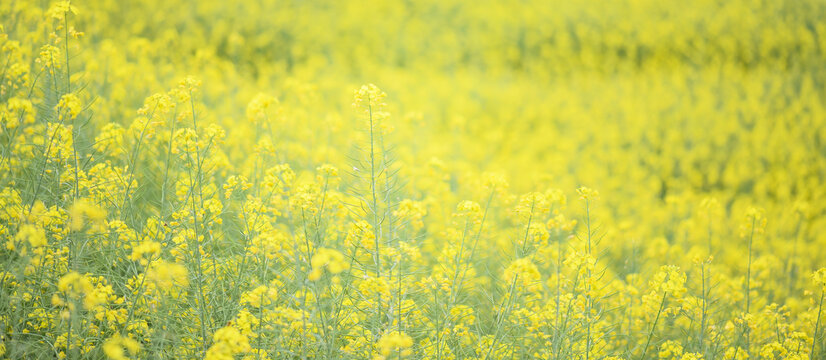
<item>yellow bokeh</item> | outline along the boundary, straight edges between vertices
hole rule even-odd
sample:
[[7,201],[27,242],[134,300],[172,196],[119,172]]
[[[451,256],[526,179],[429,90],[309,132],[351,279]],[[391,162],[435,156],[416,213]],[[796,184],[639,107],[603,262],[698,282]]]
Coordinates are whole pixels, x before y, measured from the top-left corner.
[[826,3],[819,1],[492,0],[356,1],[20,1],[0,3],[0,280],[0,358],[107,358],[322,359],[816,359],[826,357],[823,305],[826,269]]

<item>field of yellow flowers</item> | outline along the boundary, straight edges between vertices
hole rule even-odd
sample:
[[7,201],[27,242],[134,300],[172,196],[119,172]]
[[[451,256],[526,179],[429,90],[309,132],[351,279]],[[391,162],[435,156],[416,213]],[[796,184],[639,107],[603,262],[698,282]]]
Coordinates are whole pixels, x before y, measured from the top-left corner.
[[823,0],[573,1],[544,0],[300,1],[96,1],[4,0],[0,10],[0,359],[479,359],[674,360],[826,359],[826,319],[822,319],[826,268],[826,8]]

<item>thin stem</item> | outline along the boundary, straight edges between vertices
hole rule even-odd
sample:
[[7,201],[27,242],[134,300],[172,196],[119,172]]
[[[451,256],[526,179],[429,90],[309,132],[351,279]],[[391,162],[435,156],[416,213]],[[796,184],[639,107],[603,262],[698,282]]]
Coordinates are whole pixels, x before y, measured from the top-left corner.
[[205,307],[203,289],[202,283],[203,277],[201,258],[201,246],[198,233],[198,229],[197,210],[195,202],[194,186],[191,167],[192,160],[191,156],[186,156],[189,160],[190,165],[188,169],[190,188],[191,211],[193,216],[194,246],[195,257],[197,270],[196,269],[197,279],[195,284],[198,288],[197,292],[199,305],[199,313],[202,341],[202,347],[204,354],[206,354],[207,348],[207,327],[205,315]]
[[824,297],[824,294],[826,291],[822,290],[818,308],[818,313],[817,317],[816,324],[813,336],[811,350],[809,356],[810,360],[814,359],[815,346],[819,338],[817,337],[819,330],[821,319],[821,315]]
[[509,316],[511,306],[513,298],[515,294],[515,290],[519,275],[520,274],[516,273],[512,282],[508,293],[506,305],[501,313],[497,312],[497,320],[496,327],[490,347],[489,347],[484,359],[490,358],[491,353],[495,347],[497,342],[499,339],[499,332],[502,324],[507,316]]
[[705,326],[706,322],[707,312],[707,303],[706,282],[705,267],[705,263],[701,263],[702,300],[701,319],[700,327],[699,332],[699,345],[703,353],[705,352],[704,339]]
[[[749,237],[748,246],[748,261],[746,281],[746,302],[745,315],[748,315],[750,311],[750,280],[752,257],[752,245],[756,221],[756,217],[753,217],[752,220],[751,232]],[[746,342],[746,348],[747,354],[750,358],[750,327],[746,319],[744,319]]]
[[[69,55],[68,30],[68,11],[64,15],[64,27],[65,49],[66,75],[66,93],[71,93],[71,83],[70,79],[71,77]],[[75,161],[74,172],[75,185],[74,188],[74,199],[76,200],[79,196],[79,177],[78,172],[79,165],[76,141],[73,141],[72,143],[74,163]]]
[[67,93],[71,92],[71,88],[70,79],[71,74],[69,65],[70,65],[69,59],[70,59],[69,55],[68,32],[68,12],[64,12],[64,29],[65,51],[66,72],[67,74],[66,85]]
[[[476,248],[479,240],[487,217],[489,209],[495,194],[495,188],[492,188],[485,207],[478,231],[476,233],[473,244],[471,248],[469,256],[468,255],[469,260],[473,258],[475,253]],[[462,272],[462,274],[457,284],[459,287],[456,292],[458,296],[458,294],[461,289],[465,277],[469,267],[469,266],[466,262]]]
[[[588,360],[590,356],[591,340],[591,312],[593,304],[592,305],[593,300],[590,293],[591,287],[591,272],[590,267],[587,267],[587,274],[588,278],[586,281],[586,288],[585,292],[587,305],[586,314],[586,324],[587,328],[586,341],[586,350],[585,359]],[[590,201],[586,199],[586,214],[587,236],[587,253],[590,261],[591,255],[591,238],[592,234],[591,230],[590,207]]]
[[660,306],[654,321],[649,331],[647,338],[646,343],[643,349],[642,355],[640,356],[640,360],[644,359],[651,340],[657,324],[665,304],[667,295],[667,292],[664,292],[663,295]]
[[[378,215],[379,212],[378,207],[376,171],[375,156],[375,145],[374,122],[372,110],[371,99],[368,98],[368,107],[370,131],[370,157],[371,175],[370,184],[372,199],[373,227],[375,250],[374,257],[373,255],[376,271],[376,278],[381,278],[381,262],[380,253],[381,231],[381,227]],[[376,314],[377,321],[374,336],[378,335],[381,324],[382,303],[381,294],[377,292],[377,304],[378,310]]]

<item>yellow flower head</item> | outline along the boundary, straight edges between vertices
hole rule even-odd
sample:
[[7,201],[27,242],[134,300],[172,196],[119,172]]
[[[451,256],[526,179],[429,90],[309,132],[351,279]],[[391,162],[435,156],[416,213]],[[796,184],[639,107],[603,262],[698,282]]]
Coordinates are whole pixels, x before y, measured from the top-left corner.
[[85,199],[79,199],[71,207],[69,212],[70,218],[70,229],[74,231],[81,230],[87,223],[95,225],[101,225],[106,217],[106,212]]
[[61,119],[65,121],[69,121],[75,119],[82,109],[83,105],[77,95],[73,93],[69,93],[62,96],[56,107],[56,111],[57,111]]
[[137,355],[140,351],[140,343],[132,338],[124,337],[119,334],[116,334],[105,341],[102,348],[105,355],[111,360],[128,360],[127,352],[130,355]]
[[260,123],[270,119],[271,113],[271,109],[277,106],[279,102],[275,97],[265,94],[259,93],[247,104],[246,113],[247,119],[254,123]]
[[188,273],[185,266],[177,263],[168,262],[163,260],[158,260],[152,263],[146,274],[147,280],[155,284],[158,289],[171,290],[177,287],[185,287],[189,285],[188,277]]
[[312,270],[309,275],[309,279],[314,281],[321,279],[322,272],[325,268],[332,274],[338,274],[345,270],[349,266],[342,254],[336,250],[324,248],[319,248],[313,256],[311,262]]
[[54,4],[50,7],[46,13],[47,17],[57,20],[63,20],[66,15],[70,13],[76,15],[78,11],[77,7],[73,5],[70,0],[66,0],[64,1],[60,1]]
[[408,356],[413,352],[409,349],[413,346],[413,339],[408,335],[403,332],[396,330],[398,331],[392,331],[385,334],[380,338],[377,344],[378,350],[382,356],[386,357],[394,353],[398,353],[402,356]]
[[588,201],[592,201],[600,199],[599,198],[599,191],[595,190],[584,186],[577,189],[577,192],[581,199]]
[[237,329],[235,327],[227,326],[216,331],[213,336],[213,344],[207,351],[205,358],[207,360],[216,360],[233,359],[234,355],[244,353],[250,351],[250,346],[248,338]]

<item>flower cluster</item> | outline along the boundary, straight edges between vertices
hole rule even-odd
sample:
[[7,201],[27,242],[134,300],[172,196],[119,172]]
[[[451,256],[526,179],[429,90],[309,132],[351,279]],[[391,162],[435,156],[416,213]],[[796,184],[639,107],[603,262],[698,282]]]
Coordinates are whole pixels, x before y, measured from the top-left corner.
[[826,149],[826,5],[822,1],[700,0],[691,4],[646,0],[550,2],[543,0],[387,0],[368,5],[344,1],[213,1],[156,0],[99,2],[0,0],[0,358],[106,359],[395,359],[758,360],[826,358]]

